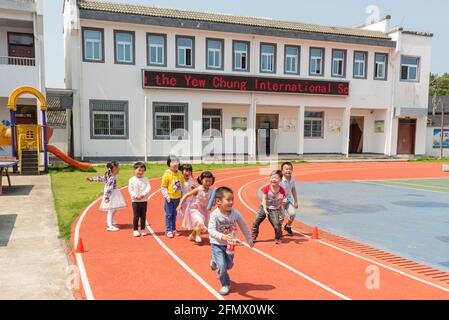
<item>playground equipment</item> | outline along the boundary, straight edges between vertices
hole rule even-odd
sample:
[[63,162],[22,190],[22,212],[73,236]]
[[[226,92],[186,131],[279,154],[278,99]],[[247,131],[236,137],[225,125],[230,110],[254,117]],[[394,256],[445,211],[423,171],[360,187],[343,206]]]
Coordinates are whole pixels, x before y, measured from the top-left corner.
[[[11,129],[7,129],[3,126],[0,127],[0,146],[7,146],[6,142],[9,137],[9,144],[12,148],[12,156],[18,158],[19,162],[19,170],[21,175],[36,175],[40,174],[41,158],[41,153],[44,153],[44,162],[45,172],[48,172],[48,152],[52,153],[57,157],[72,166],[85,169],[92,167],[91,164],[79,162],[69,157],[61,151],[52,145],[47,144],[53,133],[52,129],[47,127],[47,119],[46,115],[47,107],[46,101],[41,92],[34,88],[29,86],[25,86],[14,89],[9,98],[7,106],[10,112]],[[42,125],[34,124],[16,124],[15,112],[17,111],[17,102],[19,97],[26,94],[30,94],[34,96],[39,100],[42,117]],[[17,166],[15,166],[13,171],[17,172]]]

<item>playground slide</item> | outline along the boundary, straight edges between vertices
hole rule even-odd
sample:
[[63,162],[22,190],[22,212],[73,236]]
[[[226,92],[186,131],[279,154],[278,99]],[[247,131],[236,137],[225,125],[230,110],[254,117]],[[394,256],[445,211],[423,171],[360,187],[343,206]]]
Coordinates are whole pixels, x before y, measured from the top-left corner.
[[92,168],[92,164],[77,161],[68,156],[63,152],[56,147],[52,145],[48,145],[47,147],[48,152],[52,153],[54,155],[71,166],[79,168],[86,169]]

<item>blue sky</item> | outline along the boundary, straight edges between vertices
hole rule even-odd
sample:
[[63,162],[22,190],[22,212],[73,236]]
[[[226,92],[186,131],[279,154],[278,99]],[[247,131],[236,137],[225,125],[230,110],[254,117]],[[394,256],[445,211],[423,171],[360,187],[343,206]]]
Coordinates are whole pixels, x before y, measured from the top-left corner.
[[[228,13],[239,15],[264,17],[285,20],[344,26],[356,26],[366,21],[369,16],[378,12],[381,16],[392,15],[392,26],[399,25],[411,30],[431,32],[435,35],[433,41],[432,72],[437,73],[449,72],[449,65],[447,52],[449,51],[449,21],[448,17],[449,7],[448,1],[442,0],[351,0],[343,0],[339,1],[331,0],[310,1],[298,0],[278,0],[274,2],[270,0],[228,0],[224,1],[206,0],[118,0],[110,2],[119,2],[134,3],[143,5]],[[64,75],[63,26],[62,5],[64,0],[44,0],[46,77],[47,87],[53,88],[64,87]],[[377,6],[378,10],[367,13],[366,11],[369,6]]]

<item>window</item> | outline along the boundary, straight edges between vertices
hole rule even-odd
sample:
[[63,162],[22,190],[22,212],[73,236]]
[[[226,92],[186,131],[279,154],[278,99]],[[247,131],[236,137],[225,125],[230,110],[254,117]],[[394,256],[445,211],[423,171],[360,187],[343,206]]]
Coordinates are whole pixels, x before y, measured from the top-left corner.
[[386,80],[387,78],[387,69],[388,55],[386,54],[382,54],[376,53],[375,56],[375,72],[374,79],[379,80]]
[[202,128],[203,137],[209,138],[214,137],[220,137],[222,132],[221,124],[222,120],[222,110],[220,109],[203,109]]
[[104,63],[104,39],[103,35],[104,33],[103,29],[84,28],[82,33],[83,37],[83,60],[87,62],[95,62]]
[[160,34],[147,34],[147,61],[148,65],[153,66],[166,66],[166,35]]
[[250,46],[249,42],[235,41],[233,43],[233,71],[249,71],[249,50]]
[[309,71],[310,75],[323,76],[324,74],[324,49],[322,48],[311,48],[310,51],[310,69]]
[[207,64],[206,64],[208,69],[218,69],[223,70],[223,50],[224,44],[223,40],[217,39],[206,39],[207,47],[206,45],[207,50],[206,55],[207,53]]
[[419,66],[420,58],[416,57],[401,56],[401,80],[408,81],[418,81],[419,75]]
[[299,74],[299,55],[300,49],[299,47],[291,46],[285,46],[285,56],[284,60],[285,68],[285,73],[292,74]]
[[155,140],[167,140],[171,139],[175,140],[187,138],[188,122],[188,104],[166,103],[153,103],[153,122],[154,131],[153,136]]
[[181,36],[177,36],[176,38],[177,54],[177,67],[192,68],[194,67],[194,38],[190,37]]
[[304,131],[304,137],[309,138],[323,138],[323,134],[324,112],[305,112]]
[[118,31],[114,30],[115,50],[115,64],[134,64],[135,57],[134,52],[134,32],[126,31]]
[[126,101],[91,100],[90,101],[91,129],[91,139],[128,139],[128,102]]
[[361,52],[355,51],[354,54],[354,58],[353,77],[355,78],[366,79],[367,77],[367,59],[368,53],[366,52]]
[[346,76],[346,51],[344,50],[332,50],[332,76],[335,77],[340,77],[342,78]]
[[263,44],[263,42],[260,46],[260,72],[271,73],[275,73],[276,71],[276,45],[272,44]]

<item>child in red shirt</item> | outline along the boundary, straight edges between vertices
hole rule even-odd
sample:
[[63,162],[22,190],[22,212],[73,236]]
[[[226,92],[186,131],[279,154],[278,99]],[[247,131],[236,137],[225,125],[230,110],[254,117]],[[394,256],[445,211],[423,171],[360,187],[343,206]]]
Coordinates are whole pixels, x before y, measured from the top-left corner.
[[283,209],[282,204],[286,194],[284,189],[280,185],[282,178],[282,172],[279,170],[275,170],[270,175],[270,184],[262,189],[263,196],[260,208],[252,225],[252,233],[253,241],[256,241],[259,231],[259,226],[265,219],[267,216],[274,229],[275,233],[275,243],[280,245],[282,236],[282,226],[283,216],[282,211]]

